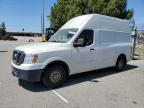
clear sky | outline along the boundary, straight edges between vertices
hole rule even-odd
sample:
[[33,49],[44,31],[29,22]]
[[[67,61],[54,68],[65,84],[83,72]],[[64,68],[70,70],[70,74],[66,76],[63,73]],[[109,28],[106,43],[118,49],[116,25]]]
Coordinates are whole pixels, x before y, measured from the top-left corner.
[[[40,32],[41,30],[41,1],[43,0],[0,0],[0,24],[3,20],[5,22],[7,27],[7,31],[22,31],[23,27],[24,28],[26,32]],[[144,0],[128,0],[128,8],[133,8],[135,12],[134,17],[136,24],[144,24]],[[53,5],[57,0],[45,0],[45,26],[48,27],[49,27],[49,21],[47,17],[50,12],[50,10]]]

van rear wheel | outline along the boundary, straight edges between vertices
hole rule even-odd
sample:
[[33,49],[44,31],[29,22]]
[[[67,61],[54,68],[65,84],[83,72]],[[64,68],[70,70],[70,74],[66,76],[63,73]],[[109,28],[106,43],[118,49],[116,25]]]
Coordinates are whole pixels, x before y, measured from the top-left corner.
[[45,72],[42,77],[42,84],[47,87],[54,88],[61,86],[65,81],[66,79],[66,72],[63,66],[62,66],[58,64],[54,64],[56,65],[52,65],[45,70]]
[[124,67],[125,69],[126,63],[126,58],[122,56],[123,57],[119,57],[116,63],[116,67],[115,67],[117,71],[123,71]]

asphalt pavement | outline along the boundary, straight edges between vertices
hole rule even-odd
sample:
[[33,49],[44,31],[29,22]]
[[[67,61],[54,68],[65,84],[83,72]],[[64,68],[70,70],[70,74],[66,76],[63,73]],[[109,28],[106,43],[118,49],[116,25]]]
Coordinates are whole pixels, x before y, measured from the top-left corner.
[[129,62],[127,68],[122,72],[117,72],[111,68],[88,72],[81,74],[74,75],[70,77],[66,84],[60,88],[54,90],[47,88],[43,87],[40,83],[31,83],[20,80],[12,76],[11,71],[11,67],[10,63],[13,49],[18,45],[27,44],[27,42],[19,41],[14,42],[6,41],[0,41],[0,108],[144,108],[144,60],[137,60]]

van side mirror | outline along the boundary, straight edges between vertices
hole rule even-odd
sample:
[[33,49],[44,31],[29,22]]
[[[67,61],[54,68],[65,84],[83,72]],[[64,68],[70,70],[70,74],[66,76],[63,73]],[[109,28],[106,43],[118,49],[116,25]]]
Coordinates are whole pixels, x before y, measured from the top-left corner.
[[83,38],[79,38],[78,40],[74,42],[73,46],[76,47],[84,47],[84,39]]

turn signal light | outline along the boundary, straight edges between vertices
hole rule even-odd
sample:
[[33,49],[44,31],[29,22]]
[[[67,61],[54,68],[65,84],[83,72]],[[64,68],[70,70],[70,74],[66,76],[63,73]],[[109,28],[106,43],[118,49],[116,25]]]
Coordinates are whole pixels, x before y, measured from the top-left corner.
[[32,63],[34,63],[32,64],[37,63],[38,57],[38,55],[32,55]]

